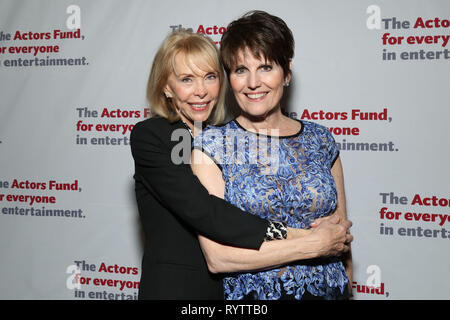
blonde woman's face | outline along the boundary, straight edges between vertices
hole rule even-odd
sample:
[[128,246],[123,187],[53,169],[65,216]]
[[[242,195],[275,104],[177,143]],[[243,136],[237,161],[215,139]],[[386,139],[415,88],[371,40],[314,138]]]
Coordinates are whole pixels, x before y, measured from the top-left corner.
[[188,66],[184,53],[179,53],[175,56],[174,63],[174,70],[170,75],[164,91],[166,96],[170,98],[177,109],[182,119],[190,126],[196,121],[206,121],[210,115],[219,98],[220,84],[219,75],[213,71],[205,71],[194,65]]

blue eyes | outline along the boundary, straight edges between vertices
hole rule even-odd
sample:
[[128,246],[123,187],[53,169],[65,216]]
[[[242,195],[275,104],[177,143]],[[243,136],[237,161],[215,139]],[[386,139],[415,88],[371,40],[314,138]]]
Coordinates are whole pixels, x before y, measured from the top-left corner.
[[216,74],[211,74],[207,76],[206,79],[209,80],[216,80],[218,78]]
[[[207,74],[204,79],[208,81],[213,81],[219,78],[218,77],[216,74]],[[181,82],[186,83],[192,83],[193,81],[194,76],[188,76],[180,79]]]

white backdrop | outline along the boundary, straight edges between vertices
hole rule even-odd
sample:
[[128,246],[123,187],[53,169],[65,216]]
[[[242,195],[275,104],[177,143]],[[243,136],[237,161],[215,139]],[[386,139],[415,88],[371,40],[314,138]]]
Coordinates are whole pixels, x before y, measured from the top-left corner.
[[142,249],[142,236],[134,197],[133,164],[128,140],[132,125],[146,117],[145,86],[153,57],[163,38],[175,28],[188,28],[209,34],[217,42],[230,21],[253,9],[265,10],[284,19],[293,31],[296,42],[293,76],[287,107],[293,117],[315,121],[330,127],[341,148],[349,217],[352,222],[355,299],[448,299],[450,226],[449,159],[447,124],[450,117],[449,71],[450,3],[445,0],[421,1],[417,0],[377,1],[358,0],[336,1],[198,1],[97,0],[93,1],[1,0],[0,8],[0,299],[137,299]]

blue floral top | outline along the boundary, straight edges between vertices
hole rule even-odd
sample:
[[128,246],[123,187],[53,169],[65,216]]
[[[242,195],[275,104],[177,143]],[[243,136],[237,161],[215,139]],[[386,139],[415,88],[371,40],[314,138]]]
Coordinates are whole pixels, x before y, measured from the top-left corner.
[[[328,129],[323,126],[307,121],[301,121],[302,128],[296,135],[276,137],[248,131],[240,126],[235,119],[223,126],[206,128],[194,140],[194,148],[200,149],[211,157],[220,168],[225,182],[225,200],[248,212],[266,219],[284,222],[291,227],[308,229],[312,220],[329,215],[335,210],[337,202],[337,191],[330,170],[339,153],[334,140]],[[238,300],[248,296],[260,300],[278,300],[283,288],[286,293],[300,300],[306,290],[316,296],[321,296],[327,299],[334,299],[340,296],[348,282],[343,263],[336,258],[297,261],[298,263],[266,271],[257,272],[235,273],[224,278],[225,299]]]

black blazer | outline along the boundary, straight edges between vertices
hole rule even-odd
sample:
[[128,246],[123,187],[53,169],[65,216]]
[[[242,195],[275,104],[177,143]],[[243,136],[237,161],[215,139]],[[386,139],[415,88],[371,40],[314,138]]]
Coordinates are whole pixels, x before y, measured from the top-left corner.
[[136,124],[131,133],[131,148],[135,163],[135,189],[139,212],[145,236],[145,244],[139,292],[139,299],[223,299],[223,287],[220,277],[209,272],[197,237],[197,232],[215,241],[234,246],[258,249],[263,241],[267,228],[267,221],[244,212],[221,199],[209,194],[192,172],[189,163],[176,165],[171,160],[171,151],[180,141],[171,141],[172,133],[175,129],[186,129],[181,121],[171,124],[164,118],[151,118]]

